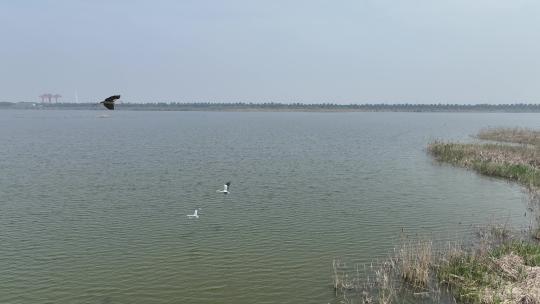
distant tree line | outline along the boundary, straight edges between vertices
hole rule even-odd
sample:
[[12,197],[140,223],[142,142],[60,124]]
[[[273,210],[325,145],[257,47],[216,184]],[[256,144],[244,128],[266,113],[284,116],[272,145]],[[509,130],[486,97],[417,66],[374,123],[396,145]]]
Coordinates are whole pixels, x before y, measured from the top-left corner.
[[[509,104],[411,104],[407,103],[399,104],[352,104],[316,103],[312,104],[300,103],[278,103],[274,102],[252,103],[245,103],[241,102],[231,103],[204,102],[192,103],[173,102],[167,103],[163,102],[153,103],[121,103],[117,105],[117,110],[144,110],[167,111],[351,111],[374,112],[540,112],[540,104],[523,103]],[[73,109],[100,110],[105,108],[96,103],[69,103],[39,104],[23,102],[18,103],[4,102],[0,102],[0,108],[17,108],[21,109],[25,108],[54,109]]]

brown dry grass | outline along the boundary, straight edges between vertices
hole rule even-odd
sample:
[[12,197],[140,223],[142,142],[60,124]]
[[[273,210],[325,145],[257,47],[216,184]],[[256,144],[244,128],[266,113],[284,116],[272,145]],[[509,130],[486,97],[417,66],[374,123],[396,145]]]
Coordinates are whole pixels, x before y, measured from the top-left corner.
[[530,166],[536,169],[540,169],[540,148],[529,146],[513,146],[501,144],[473,144],[451,143],[446,143],[438,141],[434,141],[428,145],[428,151],[439,160],[466,167],[472,167],[475,163],[480,162],[492,163],[502,165],[521,165]]
[[428,151],[439,161],[471,169],[485,175],[504,178],[516,181],[530,188],[540,188],[540,149],[529,146],[512,146],[500,144],[474,144],[448,143],[436,141],[428,144]]
[[530,129],[526,128],[489,128],[481,130],[478,134],[477,138],[485,140],[491,140],[496,141],[531,145],[540,146],[540,131]]
[[396,259],[398,264],[401,277],[404,281],[410,284],[415,288],[426,288],[430,279],[430,270],[433,260],[432,241],[418,241],[416,242],[409,242],[402,244],[398,252],[398,255]]
[[502,274],[509,279],[502,282],[497,288],[489,287],[484,289],[481,294],[481,301],[486,304],[495,303],[531,303],[540,303],[540,267],[536,266],[525,266],[523,258],[513,253],[510,253],[495,260],[494,263]]

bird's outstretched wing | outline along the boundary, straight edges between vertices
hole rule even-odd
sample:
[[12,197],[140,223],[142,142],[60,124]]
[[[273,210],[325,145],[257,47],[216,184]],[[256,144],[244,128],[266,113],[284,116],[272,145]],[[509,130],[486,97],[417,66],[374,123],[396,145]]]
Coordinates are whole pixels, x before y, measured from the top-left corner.
[[105,99],[104,102],[113,102],[120,98],[122,96],[120,95],[115,95],[111,96]]
[[105,107],[110,110],[114,110],[114,103],[112,102],[102,102]]

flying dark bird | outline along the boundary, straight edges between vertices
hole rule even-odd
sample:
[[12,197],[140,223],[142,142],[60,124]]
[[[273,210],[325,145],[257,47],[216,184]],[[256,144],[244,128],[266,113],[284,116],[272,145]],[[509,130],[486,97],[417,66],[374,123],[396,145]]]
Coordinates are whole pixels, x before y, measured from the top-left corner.
[[226,194],[230,193],[229,192],[229,190],[228,190],[230,186],[231,182],[230,181],[228,182],[224,185],[224,189],[222,190],[218,190],[215,192],[220,192]]
[[102,104],[108,109],[110,110],[114,110],[114,102],[121,97],[119,96],[121,95],[114,95],[107,98],[103,101],[99,102]]

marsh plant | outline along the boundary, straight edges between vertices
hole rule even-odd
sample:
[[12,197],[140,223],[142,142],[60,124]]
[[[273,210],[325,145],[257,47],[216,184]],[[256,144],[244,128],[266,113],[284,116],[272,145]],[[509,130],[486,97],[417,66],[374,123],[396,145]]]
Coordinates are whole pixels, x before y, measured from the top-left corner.
[[[451,302],[464,303],[540,303],[540,245],[529,240],[518,239],[505,225],[491,225],[478,228],[473,246],[464,245],[460,242],[447,242],[435,251],[433,241],[423,240],[402,242],[395,250],[395,254],[383,261],[372,264],[367,267],[355,266],[349,270],[342,261],[334,260],[334,286],[337,296],[343,296],[343,303],[402,303],[405,298],[414,303],[447,303]],[[361,272],[359,268],[368,270]]]
[[488,128],[480,130],[476,137],[483,140],[487,140],[512,143],[533,145],[536,146],[540,146],[540,131],[535,130],[527,128]]
[[463,251],[459,254],[443,259],[437,268],[437,274],[440,282],[450,287],[459,302],[472,303],[540,303],[540,245],[516,240],[512,240],[485,250]]
[[427,240],[414,241],[402,240],[400,246],[394,250],[394,254],[381,261],[376,261],[367,265],[359,265],[349,268],[339,259],[333,259],[333,285],[337,295],[341,295],[351,303],[353,294],[362,303],[394,303],[405,296],[417,299],[429,297],[437,298],[440,292],[438,286],[431,284],[433,280],[432,270],[433,259],[432,242]]
[[402,279],[416,289],[426,288],[428,286],[430,275],[430,267],[432,264],[433,255],[432,248],[432,241],[419,241],[415,242],[411,241],[407,241],[406,243],[402,244],[398,251],[398,255],[396,258],[400,275]]
[[439,141],[434,141],[428,145],[428,151],[439,161],[444,162],[474,170],[481,174],[517,181],[527,187],[534,188],[540,187],[540,150],[535,147],[521,146],[510,146],[502,144],[476,144],[454,143],[447,143]]
[[540,131],[517,128],[482,129],[476,137],[482,140],[498,141],[503,143],[452,143],[437,141],[429,143],[427,150],[438,161],[470,169],[484,175],[507,179],[524,185],[529,194],[530,203],[525,215],[529,212],[530,224],[526,234],[517,233],[508,227],[508,221],[494,221],[485,227],[476,228],[475,241],[466,247],[460,242],[452,242],[435,249],[431,240],[402,241],[400,246],[394,250],[394,255],[380,263],[373,264],[361,274],[357,265],[355,274],[350,274],[350,270],[339,260],[334,260],[334,289],[343,295],[344,303],[352,303],[352,294],[358,295],[359,303],[402,303],[405,296],[414,296],[411,302],[420,303],[426,299],[428,303],[440,303],[442,294],[451,295],[451,301],[462,303],[480,303],[484,304],[507,303],[540,304],[540,243],[534,239],[540,240]]

